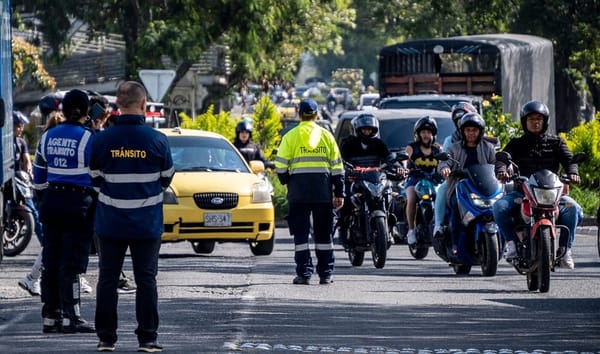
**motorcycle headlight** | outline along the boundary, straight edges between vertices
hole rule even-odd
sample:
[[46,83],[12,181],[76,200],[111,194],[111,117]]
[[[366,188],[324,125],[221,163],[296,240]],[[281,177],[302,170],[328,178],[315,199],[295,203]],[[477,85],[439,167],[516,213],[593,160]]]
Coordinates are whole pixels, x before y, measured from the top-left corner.
[[474,193],[471,193],[470,196],[473,203],[477,208],[482,209],[487,209],[491,208],[494,203],[502,197],[502,193],[500,193],[494,197],[492,198],[483,198]]
[[173,190],[170,185],[169,187],[166,188],[163,193],[163,204],[178,204],[178,200]]
[[545,189],[533,187],[533,193],[536,200],[538,204],[543,205],[554,205],[560,196],[560,192],[562,187],[550,189]]
[[253,184],[252,189],[252,203],[263,203],[271,201],[272,186],[264,180],[260,182]]

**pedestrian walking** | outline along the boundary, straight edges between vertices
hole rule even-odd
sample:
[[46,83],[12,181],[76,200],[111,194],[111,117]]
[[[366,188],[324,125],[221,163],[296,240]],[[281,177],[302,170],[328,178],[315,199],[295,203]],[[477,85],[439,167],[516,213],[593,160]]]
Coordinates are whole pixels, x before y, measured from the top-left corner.
[[80,316],[80,283],[79,276],[87,267],[91,241],[92,216],[90,212],[94,206],[96,195],[92,188],[88,170],[90,147],[93,140],[93,132],[83,126],[87,118],[89,100],[87,94],[80,90],[74,89],[66,93],[62,102],[62,109],[66,121],[47,131],[43,134],[38,145],[33,168],[34,178],[34,186],[40,190],[41,197],[39,208],[40,217],[43,227],[43,268],[41,281],[43,329],[43,333],[57,333],[94,332],[94,328]]
[[139,344],[138,351],[149,352],[161,352],[163,347],[156,341],[159,322],[156,276],[158,271],[158,259],[163,229],[163,190],[170,184],[174,171],[169,145],[165,135],[145,124],[146,100],[146,90],[139,82],[127,81],[120,84],[117,90],[116,102],[121,114],[117,118],[114,125],[96,135],[92,149],[90,165],[90,173],[94,187],[99,193],[93,229],[99,240],[99,274],[95,322],[99,341],[97,351],[113,351],[118,338],[117,334],[118,320],[117,309],[118,295],[117,288],[126,251],[130,251],[136,285],[136,316],[138,325],[135,331]]
[[309,235],[312,215],[316,258],[317,262],[316,271],[320,278],[320,284],[330,284],[333,280],[334,258],[332,226],[333,222],[333,208],[342,208],[344,197],[344,171],[339,149],[333,136],[328,131],[316,124],[318,108],[317,103],[311,99],[304,99],[299,106],[300,123],[283,136],[275,162],[276,171],[281,184],[287,185],[288,221],[290,232],[294,238],[295,250],[296,276],[293,280],[293,284],[308,284],[314,271],[309,244]]

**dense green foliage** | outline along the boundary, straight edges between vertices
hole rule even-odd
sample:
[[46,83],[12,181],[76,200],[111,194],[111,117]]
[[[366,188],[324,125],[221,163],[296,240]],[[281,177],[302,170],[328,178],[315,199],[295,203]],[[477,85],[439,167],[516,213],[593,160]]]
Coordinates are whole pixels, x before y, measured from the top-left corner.
[[489,100],[485,100],[482,102],[483,108],[483,115],[486,125],[486,134],[498,138],[502,148],[506,145],[510,139],[519,134],[519,131],[521,127],[519,121],[513,121],[509,113],[505,114],[502,108],[502,96],[494,96]]
[[214,112],[214,106],[210,106],[206,112],[195,117],[195,119],[184,113],[180,113],[179,117],[181,120],[181,128],[196,129],[214,132],[221,134],[229,140],[232,141],[235,136],[235,122],[230,116],[229,112],[220,112],[216,114]]
[[279,132],[282,130],[281,117],[271,99],[267,96],[263,96],[258,102],[255,107],[253,116],[254,128],[252,139],[261,149],[267,159],[271,159],[273,150],[279,145],[280,139]]
[[582,179],[582,187],[599,190],[600,186],[600,113],[598,113],[597,118],[589,122],[580,125],[574,128],[567,134],[562,134],[569,148],[573,153],[584,152],[588,158],[579,167],[579,172]]

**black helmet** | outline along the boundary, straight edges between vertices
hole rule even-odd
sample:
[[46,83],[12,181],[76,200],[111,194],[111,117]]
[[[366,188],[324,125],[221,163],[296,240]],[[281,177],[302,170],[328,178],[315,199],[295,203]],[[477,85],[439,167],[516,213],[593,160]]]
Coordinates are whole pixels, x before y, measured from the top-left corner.
[[432,132],[433,138],[432,142],[434,142],[437,134],[437,129],[438,131],[436,120],[429,116],[425,116],[417,120],[417,121],[414,125],[413,131],[415,136],[416,141],[420,141],[420,136],[419,134],[421,130],[429,130]]
[[469,127],[476,127],[480,129],[480,133],[477,141],[479,142],[483,136],[485,131],[485,122],[483,118],[477,113],[466,113],[460,120],[459,124],[460,134],[463,142],[466,141],[464,132],[464,128]]
[[22,112],[18,111],[14,111],[12,112],[13,120],[13,124],[21,124],[25,125],[29,123],[29,120]]
[[522,106],[520,119],[522,127],[524,132],[528,132],[526,126],[526,120],[528,115],[534,113],[540,113],[543,117],[543,125],[541,133],[547,132],[549,116],[550,115],[548,107],[544,104],[538,101],[531,101]]
[[[379,129],[379,123],[377,119],[374,115],[366,113],[368,114],[361,114],[352,120],[352,124],[355,133],[361,140],[366,141],[377,136]],[[373,130],[369,136],[364,136],[361,131],[361,128],[370,128]]]
[[245,131],[249,132],[251,136],[253,130],[253,126],[252,125],[249,121],[243,120],[237,124],[235,128],[236,136],[239,135],[240,132]]
[[453,106],[452,107],[451,116],[456,128],[458,129],[460,119],[467,113],[477,113],[477,111],[475,107],[469,103],[464,101],[458,103]]
[[47,117],[51,112],[59,110],[59,107],[62,101],[63,95],[58,93],[51,93],[41,98],[38,104],[39,109],[41,114],[43,118]]

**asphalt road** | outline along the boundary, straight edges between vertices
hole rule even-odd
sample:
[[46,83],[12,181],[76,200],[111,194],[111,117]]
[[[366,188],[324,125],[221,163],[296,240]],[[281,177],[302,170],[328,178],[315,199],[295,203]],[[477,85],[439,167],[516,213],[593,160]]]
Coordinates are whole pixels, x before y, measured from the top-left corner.
[[[275,252],[270,256],[253,257],[246,244],[218,244],[210,256],[195,255],[188,243],[163,244],[158,279],[161,322],[158,339],[170,353],[280,352],[419,353],[515,353],[534,352],[561,353],[600,353],[600,259],[596,246],[595,227],[582,229],[574,250],[576,269],[572,271],[560,269],[552,275],[550,292],[544,294],[528,292],[525,279],[503,261],[495,277],[482,277],[480,269],[474,267],[469,276],[456,276],[450,268],[431,251],[423,261],[412,259],[405,245],[392,245],[385,268],[376,270],[368,257],[362,267],[351,267],[343,250],[336,246],[335,282],[330,285],[291,285],[294,273],[292,240],[285,229],[278,229]],[[40,297],[31,297],[17,286],[17,282],[29,269],[40,247],[34,240],[23,255],[5,259],[0,266],[0,353],[77,353],[94,351],[98,340],[94,334],[41,334]],[[134,294],[119,296],[120,325],[117,352],[132,352],[136,351]],[[85,294],[81,312],[87,320],[93,320],[95,309],[95,294]],[[97,257],[92,256],[87,278],[93,285],[97,278]],[[131,274],[129,258],[125,264],[126,273]]]

